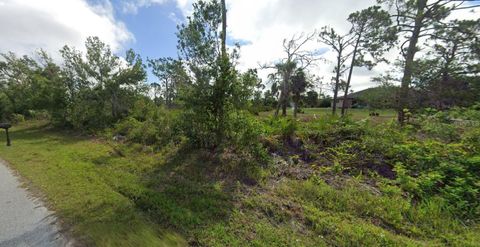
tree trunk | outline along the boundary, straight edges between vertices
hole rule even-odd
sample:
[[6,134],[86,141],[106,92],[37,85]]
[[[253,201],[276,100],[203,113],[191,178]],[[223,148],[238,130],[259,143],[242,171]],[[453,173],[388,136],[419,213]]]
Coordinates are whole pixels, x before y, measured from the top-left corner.
[[[287,67],[284,72],[283,75],[282,89],[281,92],[280,97],[275,114],[275,117],[277,117],[281,106],[282,109],[282,115],[283,117],[287,116],[287,110],[289,91],[289,87],[288,83],[290,79],[291,69]],[[286,63],[289,64],[289,62]]]
[[447,54],[445,60],[445,64],[442,70],[442,78],[443,82],[449,81],[450,79],[450,67],[455,58],[456,52],[458,48],[458,45],[455,43],[450,54]]
[[220,77],[216,82],[221,84],[216,86],[217,93],[213,93],[222,98],[217,100],[217,105],[215,106],[215,110],[217,119],[216,138],[217,143],[214,145],[216,146],[222,143],[224,139],[225,135],[225,104],[226,92],[225,92],[228,81],[229,66],[228,55],[226,49],[227,16],[226,5],[225,0],[221,0],[222,14],[222,22],[221,45],[221,58],[220,68],[221,72]]
[[336,113],[336,103],[338,96],[338,92],[340,80],[340,74],[341,70],[340,65],[341,67],[341,62],[342,56],[341,58],[342,52],[343,47],[340,47],[340,49],[338,52],[337,62],[336,75],[335,82],[334,93],[332,109],[332,115],[335,115]]
[[111,105],[112,109],[111,108],[112,112],[112,115],[113,119],[117,119],[118,112],[117,107],[117,100],[118,102],[116,91],[115,93],[115,89],[112,93]]
[[287,102],[285,99],[282,105],[282,116],[285,117],[287,116]]
[[289,91],[289,82],[290,78],[291,70],[289,67],[290,65],[288,61],[286,71],[284,75],[284,83],[283,88],[284,94],[282,106],[282,116],[285,117],[287,116],[287,110]]
[[298,103],[294,102],[293,117],[296,118],[297,118],[297,104]]
[[165,78],[165,96],[164,94],[165,99],[165,103],[168,109],[170,106],[170,100],[169,96],[170,98],[169,91],[168,78]]
[[342,101],[341,116],[343,117],[345,115],[346,105],[349,87],[350,87],[351,79],[353,72],[354,65],[355,63],[356,55],[361,36],[359,35],[356,42],[352,56],[351,64],[349,70],[349,72],[345,89],[344,98],[343,103]]
[[294,118],[297,118],[298,108],[300,96],[301,95],[297,94],[295,95],[293,100],[294,104],[293,114]]
[[226,5],[225,0],[223,0],[221,1],[222,9],[222,35],[221,39],[222,57],[225,59],[227,57],[226,50],[226,42],[227,18],[226,14],[227,10],[226,9]]
[[278,100],[276,110],[274,114],[275,117],[278,117],[279,112],[281,105],[281,97],[282,97],[280,94],[280,98]]
[[9,133],[8,128],[5,129],[6,134],[7,144],[5,145],[10,146],[11,146],[11,143]]
[[157,96],[158,91],[157,93],[157,89],[155,86],[154,91],[154,101],[155,105],[159,106],[158,105],[158,94]]
[[427,0],[417,0],[417,13],[415,19],[414,28],[411,35],[407,52],[405,59],[405,66],[400,89],[398,105],[398,121],[402,126],[405,121],[405,114],[404,109],[408,108],[409,87],[410,85],[414,67],[414,57],[417,51],[417,47],[416,46],[418,41],[424,18],[424,8],[425,10]]

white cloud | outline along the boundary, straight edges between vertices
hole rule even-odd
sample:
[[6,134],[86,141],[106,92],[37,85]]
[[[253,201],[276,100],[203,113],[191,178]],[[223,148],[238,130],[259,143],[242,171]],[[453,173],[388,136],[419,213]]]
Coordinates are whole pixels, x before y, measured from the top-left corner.
[[[271,63],[283,57],[282,41],[302,32],[309,32],[327,25],[333,27],[340,32],[346,32],[349,26],[346,20],[349,14],[376,4],[376,0],[343,0],[331,1],[309,0],[227,0],[229,39],[245,41],[246,44],[241,47],[240,69],[253,68],[260,64]],[[353,90],[358,91],[375,85],[371,80],[371,78],[391,69],[390,65],[380,64],[371,71],[361,68],[355,68],[352,83]],[[329,88],[326,84],[330,83],[334,66],[332,62],[318,63],[318,66],[312,69],[317,75],[322,76],[325,84],[322,88]],[[451,18],[467,19],[478,18],[478,13],[467,10],[461,10],[453,13]],[[178,8],[186,15],[190,14],[192,0],[176,0]],[[399,50],[393,49],[385,56],[393,62],[399,54]],[[325,46],[316,42],[311,42],[306,48],[317,49]],[[334,61],[336,55],[332,52],[328,52],[323,56],[329,61]],[[260,73],[262,78],[266,78],[267,70]]]
[[[284,54],[282,47],[282,41],[302,32],[308,33],[327,25],[333,27],[340,32],[346,32],[348,27],[346,19],[350,13],[375,4],[375,0],[366,0],[350,1],[346,0],[330,1],[290,0],[265,0],[261,1],[249,0],[230,0],[228,8],[228,24],[230,38],[249,41],[248,45],[242,46],[241,59],[241,68],[254,67],[280,59]],[[320,62],[311,71],[323,78],[324,85],[329,83],[332,75],[333,66],[331,62]],[[369,81],[369,77],[362,71],[362,75],[354,76],[353,84],[355,90],[364,88]],[[318,49],[326,46],[314,40],[305,48],[310,49]],[[335,54],[328,52],[323,56],[329,61],[334,60]],[[264,78],[267,72],[262,72]],[[323,85],[324,89],[329,86]]]
[[[135,39],[122,22],[118,21],[115,17],[113,8],[109,0],[97,0],[103,4],[95,5],[90,4],[85,0],[0,0],[0,52],[12,51],[22,54],[30,53],[39,48],[43,48],[52,53],[58,51],[64,44],[73,45],[82,50],[86,36],[98,36],[112,47],[113,51],[119,51],[129,42]],[[271,63],[283,57],[282,41],[302,32],[311,32],[326,25],[331,26],[341,32],[346,32],[348,27],[346,19],[350,13],[375,4],[376,0],[342,0],[332,1],[310,0],[227,0],[229,39],[236,41],[244,41],[241,50],[240,69],[255,68],[260,64]],[[140,8],[169,3],[175,3],[182,15],[172,13],[168,16],[173,22],[178,23],[192,13],[192,0],[122,0],[116,8],[125,13],[136,14]],[[389,66],[381,65],[370,71],[359,68],[355,68],[352,84],[354,90],[357,91],[373,85],[370,81],[370,77],[388,70]],[[328,83],[332,75],[333,63],[320,63],[312,70],[324,78],[324,82]],[[469,10],[463,10],[452,13],[452,18],[478,18],[478,14]],[[306,48],[311,49],[317,49],[325,46],[313,40]],[[328,51],[324,56],[328,61],[334,61],[335,54]],[[398,56],[398,51],[391,51],[388,56],[392,60]],[[267,71],[263,71],[261,75],[265,78]]]
[[111,3],[106,0],[97,5],[89,5],[86,0],[44,0],[40,1],[24,0],[0,0],[0,52],[13,51],[20,54],[29,54],[38,49],[42,48],[55,55],[60,48],[65,44],[77,47],[79,49],[83,49],[85,40],[89,36],[98,36],[103,41],[110,45],[113,51],[118,51],[122,49],[125,44],[134,40],[134,36],[130,33],[124,24],[115,19],[113,9]]
[[[154,5],[160,5],[164,4],[168,2],[172,2],[176,3],[177,8],[181,11],[184,17],[190,15],[192,10],[192,5],[193,1],[191,0],[123,0],[120,7],[122,12],[128,14],[137,14],[139,9],[142,8],[147,8]],[[172,21],[176,22],[178,20],[176,19],[172,19]]]
[[[239,68],[243,69],[259,67],[259,64],[267,64],[279,60],[284,55],[282,45],[283,40],[291,38],[294,34],[308,33],[327,25],[334,27],[340,31],[346,32],[348,27],[346,19],[350,13],[375,4],[376,0],[340,0],[336,1],[298,0],[227,0],[228,18],[228,32],[229,39],[245,41],[246,44],[241,47],[241,55]],[[334,64],[328,62],[320,64],[312,69],[318,76],[323,76],[325,84],[330,82],[331,73]],[[353,78],[355,90],[371,86],[369,78],[363,70],[362,74]],[[186,17],[191,13],[192,0],[176,0],[178,7]],[[305,48],[310,49],[318,49],[326,46],[312,40]],[[335,55],[328,51],[324,56],[328,60],[333,60]],[[269,70],[260,71],[260,76],[265,79]],[[329,87],[324,84],[324,88]]]
[[153,5],[159,5],[163,4],[168,1],[166,0],[133,0],[129,1],[123,1],[121,4],[122,12],[127,13],[133,14],[137,14],[139,8],[149,7]]

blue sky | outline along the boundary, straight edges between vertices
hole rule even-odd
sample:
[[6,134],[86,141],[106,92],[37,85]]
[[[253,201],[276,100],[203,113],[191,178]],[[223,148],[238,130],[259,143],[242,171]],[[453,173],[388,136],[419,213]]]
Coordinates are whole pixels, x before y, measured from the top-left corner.
[[[163,57],[177,57],[177,39],[176,35],[177,29],[177,23],[184,20],[183,14],[177,5],[175,1],[166,1],[161,4],[153,4],[142,7],[138,7],[134,13],[123,11],[123,0],[111,0],[114,10],[114,14],[117,20],[123,22],[128,30],[134,35],[134,40],[127,43],[125,47],[118,52],[121,53],[130,48],[134,49],[137,53],[141,54],[145,62],[148,58],[153,59]],[[237,43],[242,46],[251,44],[251,42],[241,39],[234,39],[228,36],[227,43],[230,45]],[[148,69],[148,81],[152,82],[158,79]],[[96,1],[91,0],[93,4]]]
[[[146,63],[147,58],[153,59],[163,57],[177,57],[177,51],[176,47],[177,43],[176,32],[177,30],[175,21],[171,16],[172,12],[181,17],[182,14],[173,1],[169,1],[161,5],[154,5],[138,8],[137,13],[126,13],[122,11],[121,0],[116,0],[112,1],[114,7],[116,18],[124,23],[129,31],[134,35],[134,41],[128,42],[122,51],[123,53],[128,47],[133,49],[140,54]],[[148,69],[148,81],[151,82],[158,80]]]
[[151,58],[155,58],[168,56],[175,57],[177,56],[176,48],[177,40],[175,33],[176,33],[176,23],[169,16],[174,13],[178,16],[183,16],[177,8],[174,2],[167,2],[162,5],[154,5],[144,8],[139,8],[136,14],[122,12],[118,0],[113,1],[115,8],[116,16],[120,21],[124,22],[129,31],[133,33],[135,37],[135,41],[128,44],[129,48],[133,48],[137,52],[145,56],[147,55]]

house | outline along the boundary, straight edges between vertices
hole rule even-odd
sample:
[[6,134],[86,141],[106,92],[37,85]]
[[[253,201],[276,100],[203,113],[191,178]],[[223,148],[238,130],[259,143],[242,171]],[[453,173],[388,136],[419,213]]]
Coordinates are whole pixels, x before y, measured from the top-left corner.
[[346,97],[342,95],[341,97],[340,94],[337,98],[336,103],[336,107],[338,108],[342,108],[344,100],[345,102],[346,100],[346,108],[352,108],[361,107],[365,106],[365,105],[362,99],[360,98],[368,91],[372,89],[366,89],[354,93],[348,94]]
[[342,108],[343,102],[346,101],[346,108],[362,108],[366,107],[371,108],[392,108],[395,103],[396,93],[397,87],[393,86],[389,87],[379,86],[365,89],[354,93],[348,94],[346,98],[342,96],[337,97],[336,104],[336,108]]
[[350,108],[357,103],[355,97],[350,95],[347,95],[346,100],[344,96],[338,97],[336,101],[336,107],[338,108],[342,108],[343,106],[344,101],[346,101],[346,108]]

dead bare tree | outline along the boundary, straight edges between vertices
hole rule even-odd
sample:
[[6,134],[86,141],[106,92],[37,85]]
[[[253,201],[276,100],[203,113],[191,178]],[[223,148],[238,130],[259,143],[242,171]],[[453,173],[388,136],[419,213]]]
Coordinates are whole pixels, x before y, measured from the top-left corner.
[[333,87],[334,95],[332,105],[332,115],[336,114],[336,103],[338,96],[338,92],[340,88],[340,77],[345,73],[347,69],[345,65],[348,59],[353,53],[347,51],[347,48],[353,44],[355,36],[347,35],[341,35],[334,30],[333,28],[329,27],[323,27],[320,33],[319,37],[319,41],[329,46],[337,54],[336,59],[336,64],[333,71],[335,75],[334,80],[334,89]]
[[317,51],[305,49],[305,47],[311,40],[312,42],[318,33],[314,32],[308,34],[302,33],[294,36],[288,40],[284,38],[283,45],[283,49],[286,56],[274,65],[265,65],[261,68],[268,68],[277,70],[277,73],[281,75],[280,96],[275,112],[275,116],[278,116],[281,107],[282,109],[282,116],[286,116],[288,103],[291,95],[291,80],[292,76],[297,69],[305,70],[312,64],[320,59]]

